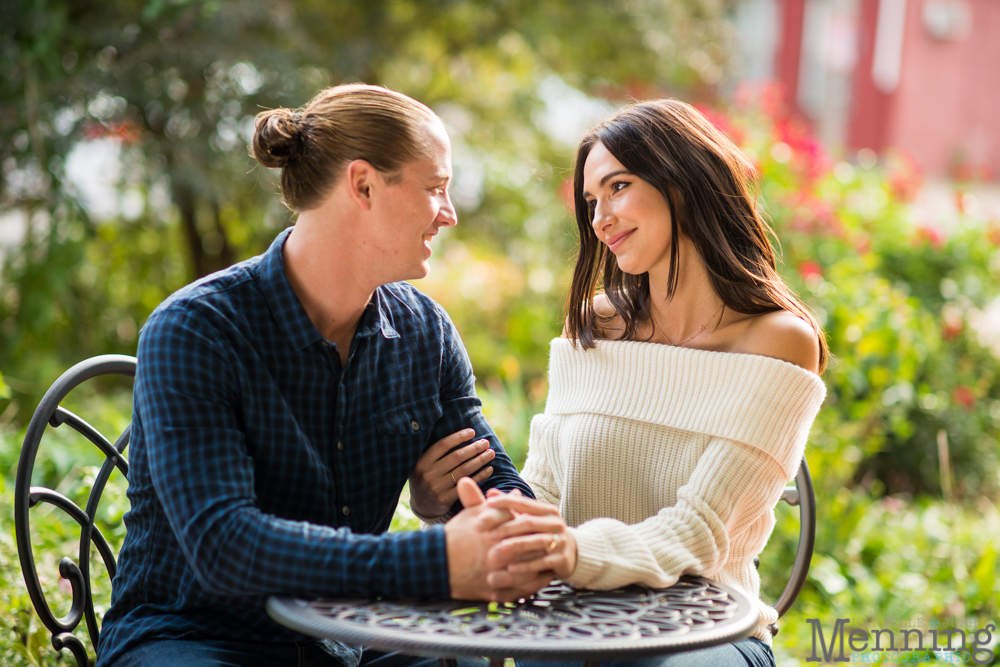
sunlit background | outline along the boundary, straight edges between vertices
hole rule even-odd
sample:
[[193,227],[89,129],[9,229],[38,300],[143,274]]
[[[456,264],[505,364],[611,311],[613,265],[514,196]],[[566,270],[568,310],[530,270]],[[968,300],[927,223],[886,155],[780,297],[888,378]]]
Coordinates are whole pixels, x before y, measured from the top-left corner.
[[[358,81],[384,85],[426,102],[444,119],[452,136],[459,226],[436,239],[431,277],[416,284],[447,307],[469,348],[487,414],[517,464],[523,463],[530,417],[544,408],[548,341],[559,332],[576,241],[569,194],[574,148],[587,127],[629,101],[673,96],[694,103],[749,154],[760,173],[759,199],[780,241],[783,274],[816,313],[827,332],[833,359],[825,378],[829,392],[807,450],[820,504],[817,550],[806,587],[774,642],[779,665],[804,664],[811,650],[810,618],[959,619],[978,628],[1000,616],[1000,445],[1000,188],[1000,3],[996,0],[360,0],[354,1],[8,0],[0,4],[0,585],[0,664],[58,664],[22,586],[12,536],[12,483],[24,427],[47,385],[73,363],[100,352],[134,353],[143,320],[166,295],[198,277],[261,252],[293,216],[278,202],[276,177],[247,156],[255,113],[275,106],[301,106],[322,86]],[[41,480],[71,496],[85,491],[94,474],[78,443],[55,440]],[[798,524],[791,511],[780,510],[778,529],[761,562],[766,595],[777,596],[792,561]],[[94,420],[122,426],[128,421],[128,388],[110,385],[77,401]],[[62,540],[76,540],[53,517],[37,557],[57,598]],[[109,501],[106,534],[120,541],[121,487]]]

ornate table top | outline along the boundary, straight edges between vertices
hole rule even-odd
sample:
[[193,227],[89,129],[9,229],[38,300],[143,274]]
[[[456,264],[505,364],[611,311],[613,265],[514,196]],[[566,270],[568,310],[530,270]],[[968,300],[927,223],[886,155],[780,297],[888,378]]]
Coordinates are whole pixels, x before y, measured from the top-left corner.
[[344,643],[418,655],[532,658],[590,659],[636,657],[705,647],[730,642],[750,635],[759,620],[756,608],[745,595],[711,580],[699,577],[685,577],[666,590],[632,586],[612,591],[577,590],[558,582],[517,603],[367,601],[363,600],[304,600],[272,596],[267,605],[268,613],[280,623],[308,635],[335,639]]

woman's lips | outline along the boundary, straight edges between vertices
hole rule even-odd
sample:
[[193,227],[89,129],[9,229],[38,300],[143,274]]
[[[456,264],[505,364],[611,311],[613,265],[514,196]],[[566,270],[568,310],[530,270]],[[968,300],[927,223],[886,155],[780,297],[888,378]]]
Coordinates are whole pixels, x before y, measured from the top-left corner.
[[606,242],[609,248],[612,252],[616,251],[624,242],[628,238],[637,230],[634,227],[633,229],[620,233],[608,238]]

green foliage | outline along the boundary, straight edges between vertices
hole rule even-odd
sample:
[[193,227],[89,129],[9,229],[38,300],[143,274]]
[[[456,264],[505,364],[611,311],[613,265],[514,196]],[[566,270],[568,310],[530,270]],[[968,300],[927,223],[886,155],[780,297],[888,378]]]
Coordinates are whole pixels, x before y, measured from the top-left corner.
[[[209,3],[127,0],[83,4],[66,0],[15,0],[4,5],[0,23],[0,215],[13,214],[25,230],[24,242],[7,254],[0,282],[0,366],[15,382],[11,417],[23,424],[49,377],[80,358],[102,352],[134,352],[136,332],[156,304],[185,282],[259,252],[292,217],[278,203],[275,175],[257,167],[246,151],[255,112],[278,106],[300,107],[322,86],[359,80],[403,91],[435,107],[451,127],[457,160],[465,164],[465,187],[455,194],[463,222],[453,236],[499,249],[520,265],[561,265],[573,242],[566,235],[548,234],[567,213],[554,194],[563,179],[563,147],[536,122],[546,112],[545,83],[564,79],[583,87],[625,93],[608,82],[624,82],[634,94],[659,85],[688,90],[718,80],[727,62],[723,0],[658,0],[582,5],[577,2],[380,0],[352,2],[222,0]],[[117,190],[100,209],[77,192],[69,174],[82,146],[114,153],[123,164],[119,174],[98,174]],[[512,318],[513,352],[537,358],[550,327],[539,333],[533,315],[552,305],[544,298]],[[491,375],[497,371],[488,343],[476,358]],[[540,375],[545,366],[536,363],[526,375]]]
[[[400,90],[431,104],[448,123],[454,143],[460,225],[439,240],[430,278],[417,285],[445,306],[462,334],[476,370],[485,412],[518,466],[524,460],[530,418],[544,408],[548,342],[559,333],[573,255],[575,227],[564,197],[573,147],[552,135],[550,100],[571,94],[568,83],[610,105],[673,91],[688,99],[701,98],[727,65],[722,0],[642,0],[620,3],[378,0],[374,2],[214,2],[17,0],[0,12],[0,216],[22,221],[24,242],[4,250],[0,282],[0,651],[8,665],[59,664],[21,584],[12,540],[11,502],[21,429],[42,392],[64,370],[84,357],[105,352],[134,353],[137,331],[157,302],[192,278],[258,252],[292,216],[277,203],[275,177],[246,156],[248,129],[258,109],[302,104],[322,86],[359,79]],[[782,247],[781,270],[825,327],[832,357],[825,379],[829,395],[814,426],[807,453],[820,504],[817,551],[806,587],[775,642],[780,664],[803,660],[811,637],[805,618],[895,616],[997,618],[1000,574],[995,542],[1000,484],[1000,364],[979,330],[1000,286],[1000,231],[970,216],[948,231],[918,221],[909,203],[920,177],[903,157],[884,156],[878,167],[836,164],[808,133],[785,116],[773,89],[739,96],[726,112],[705,111],[751,155],[761,175],[759,195]],[[122,172],[109,179],[119,200],[110,212],[94,209],[69,183],[67,167],[80,145],[101,145],[119,157]],[[39,479],[76,498],[89,487],[98,461],[57,430],[40,464]],[[61,609],[69,603],[54,568],[59,556],[76,552],[73,527],[47,508],[33,510],[38,560],[49,598]],[[765,596],[777,596],[793,559],[798,523],[793,511],[779,507],[777,530],[761,561]],[[81,411],[114,431],[128,422],[127,387],[108,383],[76,399]],[[125,501],[120,483],[106,492],[102,528],[117,550]],[[415,529],[419,524],[402,501],[392,529]],[[95,576],[99,606],[110,599],[106,582]]]
[[[906,196],[917,176],[904,160],[890,160],[882,167],[865,168],[833,162],[805,130],[784,118],[772,90],[741,98],[728,117],[720,116],[715,120],[740,141],[760,169],[760,201],[769,215],[782,248],[782,273],[816,314],[827,335],[832,359],[825,376],[829,394],[812,432],[808,454],[823,497],[833,497],[843,485],[860,484],[872,494],[940,494],[971,499],[1000,490],[1000,452],[996,440],[1000,425],[1000,363],[970,323],[999,295],[1000,255],[996,235],[982,220],[966,218],[950,233],[916,224]],[[939,464],[942,453],[950,460],[950,472]]]
[[[784,619],[775,645],[779,664],[803,664],[811,651],[812,628],[805,620],[819,618],[824,628],[832,627],[836,618],[869,619],[922,620],[925,633],[932,619],[942,622],[958,619],[980,629],[1000,618],[1000,572],[996,560],[996,536],[1000,530],[1000,515],[995,504],[983,497],[975,507],[964,507],[925,499],[913,504],[889,497],[875,503],[863,490],[843,491],[823,506],[823,519],[818,552],[814,557],[807,584],[791,612]],[[770,545],[762,558],[762,571],[769,567]]]

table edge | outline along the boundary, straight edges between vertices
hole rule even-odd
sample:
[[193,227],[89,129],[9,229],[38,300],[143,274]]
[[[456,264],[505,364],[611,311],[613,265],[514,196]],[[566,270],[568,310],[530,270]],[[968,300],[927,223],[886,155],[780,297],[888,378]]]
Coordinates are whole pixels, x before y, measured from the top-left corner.
[[[388,636],[378,631],[359,632],[357,627],[344,625],[344,634],[352,637],[346,641],[332,636],[327,631],[331,623],[312,623],[296,615],[303,599],[286,596],[272,596],[267,599],[266,610],[270,617],[280,624],[309,636],[328,638],[353,645],[356,636],[359,645],[384,651],[397,651],[409,654],[438,657],[502,657],[507,658],[585,660],[640,657],[698,649],[733,642],[750,636],[758,624],[759,616],[751,599],[743,593],[717,581],[698,576],[686,576],[682,578],[695,582],[712,584],[729,594],[737,603],[736,620],[721,630],[712,629],[697,633],[699,638],[688,640],[684,636],[658,641],[654,637],[645,640],[621,639],[596,644],[583,642],[571,647],[525,647],[496,644],[485,638],[451,636],[442,641],[436,641],[425,636],[420,639]],[[357,600],[362,605],[366,600]],[[638,647],[636,641],[643,641]]]

